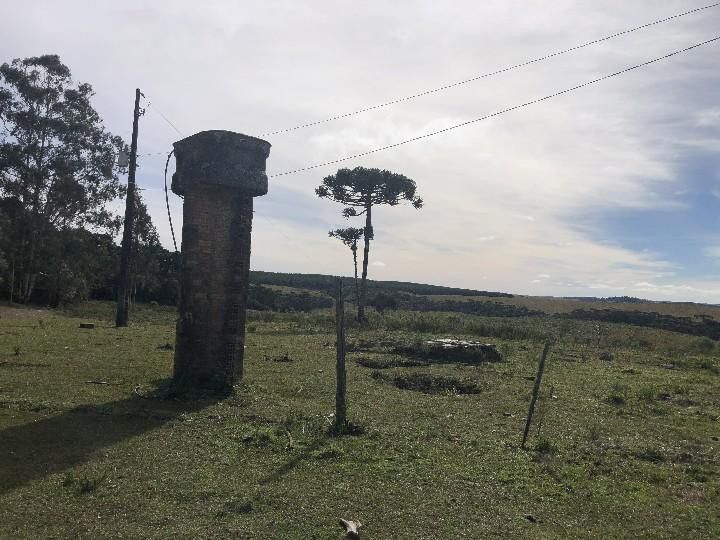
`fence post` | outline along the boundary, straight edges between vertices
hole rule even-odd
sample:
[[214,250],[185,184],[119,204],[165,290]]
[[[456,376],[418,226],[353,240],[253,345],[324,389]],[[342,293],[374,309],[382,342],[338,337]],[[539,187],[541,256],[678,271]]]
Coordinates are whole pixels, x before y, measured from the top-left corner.
[[545,361],[550,348],[550,343],[548,340],[545,344],[538,366],[538,370],[536,376],[530,404],[523,436],[521,446],[524,450],[530,428],[535,407],[538,396],[545,364]]
[[345,355],[344,314],[344,304],[342,284],[342,279],[337,277],[335,287],[335,299],[336,345],[336,402],[335,421],[336,429],[339,431],[343,430],[346,424],[346,378]]

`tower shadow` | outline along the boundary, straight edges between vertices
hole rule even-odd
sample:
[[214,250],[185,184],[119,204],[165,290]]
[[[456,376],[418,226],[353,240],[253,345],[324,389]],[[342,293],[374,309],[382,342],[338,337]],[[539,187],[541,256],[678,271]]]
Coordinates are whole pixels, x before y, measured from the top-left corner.
[[[186,413],[198,411],[215,403],[225,396],[189,400],[171,399],[151,399],[133,396],[126,399],[100,404],[80,405],[54,416],[0,430],[0,494],[4,494],[30,482],[89,461],[95,453],[104,448],[162,426]],[[155,381],[159,388],[165,381]]]

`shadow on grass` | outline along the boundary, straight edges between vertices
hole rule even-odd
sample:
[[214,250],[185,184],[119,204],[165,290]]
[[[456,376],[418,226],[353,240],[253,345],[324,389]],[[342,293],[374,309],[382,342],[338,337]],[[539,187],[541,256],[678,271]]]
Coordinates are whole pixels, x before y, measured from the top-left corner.
[[300,452],[272,473],[266,476],[259,481],[260,486],[279,481],[283,477],[304,461],[311,459],[322,459],[322,453],[319,452],[331,442],[336,441],[342,437],[349,437],[360,436],[365,433],[365,428],[358,424],[348,421],[343,424],[339,427],[336,425],[331,426],[321,435],[313,439],[311,443]]
[[[161,392],[157,390],[155,399],[136,396],[108,403],[78,406],[56,415],[0,430],[0,494],[4,494],[32,481],[73,467],[89,460],[95,452],[119,442],[159,427],[185,413],[201,410],[223,398],[205,396],[201,399],[185,400],[158,398]],[[159,389],[167,386],[167,381],[154,381]]]
[[306,447],[300,452],[281,466],[276,470],[259,481],[260,486],[279,481],[301,463],[312,458],[314,454],[329,443],[334,438],[328,434],[315,439],[311,444]]

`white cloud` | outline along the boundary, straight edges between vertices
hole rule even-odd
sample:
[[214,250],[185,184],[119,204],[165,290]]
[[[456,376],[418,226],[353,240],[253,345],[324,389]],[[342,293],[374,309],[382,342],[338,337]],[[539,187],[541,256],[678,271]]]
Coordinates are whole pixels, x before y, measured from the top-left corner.
[[720,127],[720,107],[716,107],[712,108],[706,109],[697,112],[696,117],[696,125],[700,127]]
[[716,258],[720,257],[720,245],[715,245],[711,246],[706,246],[703,251],[705,256],[709,257]]

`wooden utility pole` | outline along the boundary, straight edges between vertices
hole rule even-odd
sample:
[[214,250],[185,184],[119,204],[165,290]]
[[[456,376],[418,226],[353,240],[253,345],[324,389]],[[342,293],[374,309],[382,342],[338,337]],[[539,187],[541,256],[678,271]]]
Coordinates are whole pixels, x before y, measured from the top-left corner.
[[539,362],[530,404],[523,436],[521,447],[524,449],[530,428],[535,407],[538,396],[545,364],[545,361],[550,348],[550,342],[548,341],[545,345]]
[[345,355],[344,314],[344,304],[342,284],[342,279],[337,277],[335,286],[336,308],[336,400],[335,425],[337,430],[339,431],[344,429],[347,423],[346,414],[346,378]]
[[136,89],[133,119],[133,126],[129,167],[124,226],[121,253],[116,320],[116,327],[127,327],[129,317],[130,272],[129,268],[136,208],[135,201],[135,179],[137,156],[138,122],[140,114],[140,98],[142,94],[140,89]]

